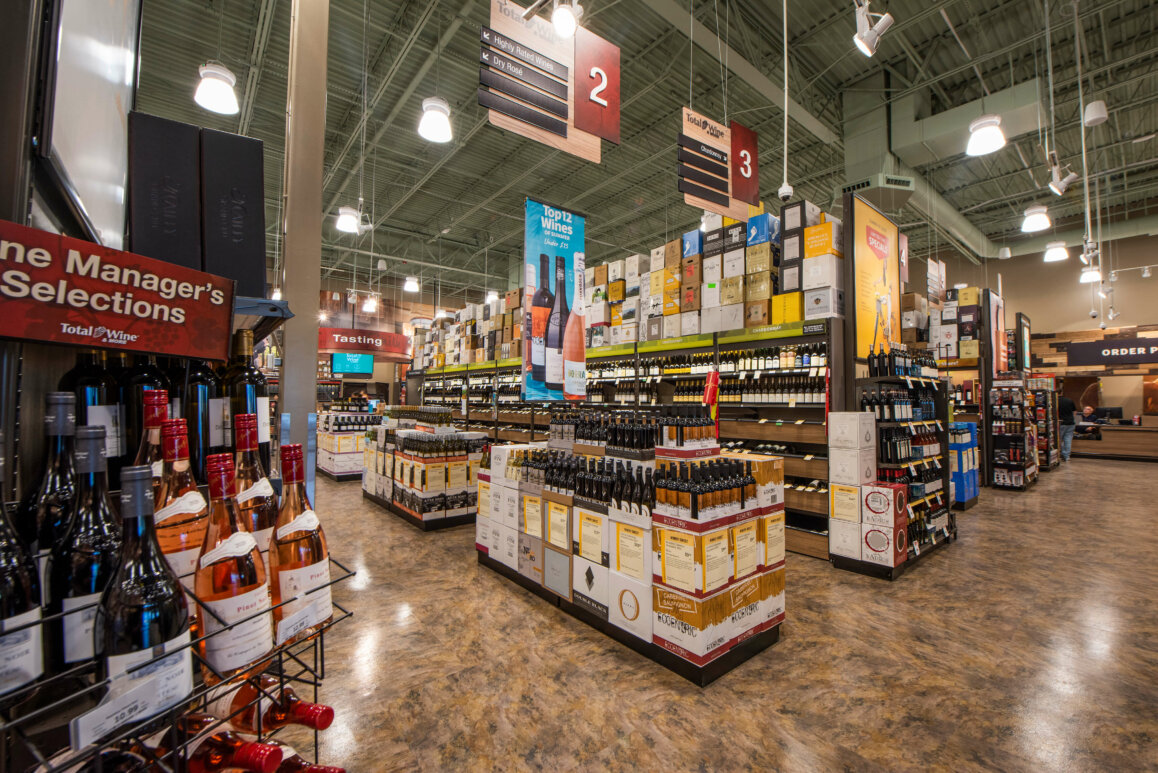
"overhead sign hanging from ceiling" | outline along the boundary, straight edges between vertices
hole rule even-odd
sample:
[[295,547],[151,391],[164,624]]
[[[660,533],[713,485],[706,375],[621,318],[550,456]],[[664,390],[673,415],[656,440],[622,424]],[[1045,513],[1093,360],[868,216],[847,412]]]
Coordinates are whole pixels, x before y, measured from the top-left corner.
[[758,139],[755,132],[735,122],[726,127],[684,106],[682,110],[682,127],[678,139],[678,186],[687,204],[742,221],[748,218],[748,204],[759,205],[758,172]]
[[620,140],[620,48],[579,26],[573,38],[559,38],[550,22],[538,15],[523,20],[524,8],[507,0],[491,0],[490,26],[480,29],[479,104],[488,109],[488,121],[496,126],[595,163],[601,160],[601,138],[617,144]]

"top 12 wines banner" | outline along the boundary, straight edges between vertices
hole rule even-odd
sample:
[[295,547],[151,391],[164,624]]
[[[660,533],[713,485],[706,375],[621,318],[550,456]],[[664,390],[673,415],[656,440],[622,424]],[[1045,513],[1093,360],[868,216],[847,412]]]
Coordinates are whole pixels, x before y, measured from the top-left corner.
[[4,320],[0,336],[29,340],[214,360],[227,360],[233,309],[233,281],[177,265],[0,220],[0,303]]
[[585,258],[584,216],[528,199],[525,203],[523,365],[522,398],[529,401],[582,400],[586,399],[585,327],[583,293]]

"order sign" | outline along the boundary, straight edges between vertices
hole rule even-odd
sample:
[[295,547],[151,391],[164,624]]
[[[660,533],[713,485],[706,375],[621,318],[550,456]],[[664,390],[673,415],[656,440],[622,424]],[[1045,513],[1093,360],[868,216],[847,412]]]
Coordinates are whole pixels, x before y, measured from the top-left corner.
[[0,298],[5,317],[0,336],[28,340],[214,360],[227,360],[233,309],[233,281],[158,260],[0,220]]

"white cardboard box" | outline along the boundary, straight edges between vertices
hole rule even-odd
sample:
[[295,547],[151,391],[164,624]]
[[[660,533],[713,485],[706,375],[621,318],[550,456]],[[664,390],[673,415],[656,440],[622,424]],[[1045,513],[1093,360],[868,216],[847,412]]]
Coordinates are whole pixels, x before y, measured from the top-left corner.
[[718,308],[721,304],[721,287],[720,283],[714,281],[712,282],[705,282],[701,287],[701,312],[713,308]]
[[652,641],[652,589],[650,578],[644,582],[610,570],[608,577],[609,612],[608,617],[609,622],[647,642]]
[[625,278],[630,285],[633,279],[638,282],[640,274],[640,267],[643,256],[638,254],[626,257],[624,263],[624,268]]
[[804,295],[804,319],[809,320],[831,318],[843,318],[845,314],[845,294],[843,289],[828,287],[819,289],[805,290]]
[[650,251],[649,272],[656,272],[663,271],[665,267],[665,246],[662,245]]
[[844,259],[831,253],[823,255],[804,259],[801,283],[803,290],[807,290],[828,287],[844,288]]
[[608,262],[608,281],[613,282],[619,280],[625,279],[624,271],[625,265],[623,260],[617,260],[615,261]]
[[518,531],[501,525],[499,527],[501,539],[499,551],[497,556],[493,553],[489,556],[496,559],[509,568],[517,572],[518,570]]
[[877,435],[875,417],[871,412],[830,412],[828,418],[829,448],[858,449],[875,449],[877,445]]
[[720,331],[730,331],[744,328],[744,312],[745,304],[740,303],[720,307],[721,314]]
[[860,542],[861,538],[861,523],[829,518],[829,554],[861,560]]
[[722,308],[718,306],[708,308],[703,308],[700,313],[700,325],[701,333],[711,333],[720,332],[725,329],[721,327],[722,313]]
[[708,257],[704,257],[701,264],[702,282],[706,284],[711,282],[718,283],[722,280],[723,274],[722,275],[723,258],[721,254]]
[[675,338],[680,336],[681,315],[676,314],[672,314],[663,317],[663,338]]
[[696,311],[684,312],[679,315],[680,319],[680,335],[696,335],[700,334],[700,313]]
[[489,518],[480,514],[476,514],[476,548],[481,550],[489,554],[491,522]]
[[745,273],[745,250],[741,248],[723,253],[722,273],[724,278],[743,276]]
[[875,448],[858,450],[852,449],[830,448],[829,455],[829,480],[830,484],[861,485],[873,482],[876,478],[876,457]]
[[893,567],[898,566],[906,560],[908,547],[906,526],[880,526],[873,524],[861,524],[861,561]]

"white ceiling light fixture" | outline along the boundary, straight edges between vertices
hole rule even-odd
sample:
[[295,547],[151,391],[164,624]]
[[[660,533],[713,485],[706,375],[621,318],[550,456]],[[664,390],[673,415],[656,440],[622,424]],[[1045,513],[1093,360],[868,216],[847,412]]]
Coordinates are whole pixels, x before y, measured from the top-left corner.
[[340,293],[337,291],[333,291],[331,294],[331,299],[336,302],[341,300],[340,299]]
[[492,290],[488,290],[486,294],[485,301],[488,303],[490,303],[498,300],[498,295],[497,291]]
[[403,287],[404,292],[413,293],[419,292],[420,287],[418,278],[413,276],[407,276],[405,280]]
[[1152,274],[1151,273],[1151,267],[1146,265],[1143,269],[1141,274],[1142,278],[1151,278]]
[[435,314],[435,319],[441,319],[447,317],[447,312],[443,309],[438,309]]
[[239,106],[234,89],[236,78],[232,71],[220,63],[210,61],[199,67],[200,81],[194,95],[195,102],[206,110],[225,115],[233,115],[239,113]]
[[1034,205],[1027,208],[1024,212],[1024,218],[1020,229],[1024,233],[1033,233],[1048,229],[1051,225],[1047,207],[1043,205]]
[[419,135],[428,141],[436,143],[447,143],[453,139],[453,133],[450,121],[450,108],[448,102],[440,97],[428,97],[422,101],[422,115],[418,128]]
[[1007,260],[1012,258],[1011,248],[1004,246],[999,248],[997,255],[997,259],[1002,260]]
[[357,304],[358,296],[355,290],[352,289],[348,291],[347,298],[348,303],[352,305]]
[[377,270],[382,271],[386,271],[388,267],[386,260],[380,258],[377,263]]
[[961,283],[956,283],[953,287],[958,290],[968,287],[967,283]]
[[1116,319],[1122,315],[1118,311],[1112,306],[1111,306],[1107,315],[1109,320],[1112,321]]
[[1082,284],[1087,284],[1101,282],[1101,273],[1099,269],[1093,266],[1088,266],[1082,270],[1078,281]]
[[375,294],[370,294],[365,299],[362,306],[362,312],[368,314],[375,313],[378,308],[378,298]]
[[1069,253],[1063,240],[1047,243],[1043,258],[1044,262],[1060,262],[1068,259]]
[[[894,19],[890,13],[874,14],[869,11],[869,0],[853,0],[856,4],[856,33],[853,38],[854,43],[863,55],[867,57],[872,57],[876,51],[882,36],[894,24]],[[871,21],[876,16],[876,22]]]
[[359,232],[360,228],[361,212],[356,208],[347,206],[339,207],[338,214],[335,226],[340,232],[355,234]]
[[328,319],[328,313],[324,310],[319,312],[318,317],[318,322],[326,322]]
[[282,298],[282,293],[280,287],[274,287],[271,294],[271,299],[279,302]]
[[581,5],[573,0],[556,0],[551,19],[556,34],[560,37],[566,39],[570,38],[574,35],[578,25],[578,20],[583,16],[583,9]]
[[1069,185],[1078,179],[1078,174],[1071,171],[1063,176],[1063,168],[1056,165],[1051,168],[1051,180],[1048,185],[1049,188],[1055,195],[1060,196],[1064,195]]
[[972,121],[969,126],[970,136],[965,153],[970,156],[980,156],[990,154],[1004,147],[1006,143],[1006,139],[1000,125],[1002,120],[999,115],[987,114]]
[[1092,128],[1108,121],[1108,113],[1106,105],[1103,100],[1096,100],[1088,103],[1085,108],[1083,120],[1084,124],[1087,128]]

